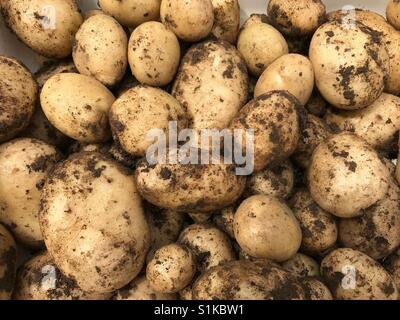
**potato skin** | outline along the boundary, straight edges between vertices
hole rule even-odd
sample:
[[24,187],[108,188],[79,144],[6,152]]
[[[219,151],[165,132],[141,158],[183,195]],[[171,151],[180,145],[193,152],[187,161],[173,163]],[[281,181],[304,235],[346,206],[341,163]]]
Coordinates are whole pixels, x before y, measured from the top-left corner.
[[[368,256],[358,251],[347,248],[342,248],[334,251],[324,258],[321,264],[321,272],[324,280],[330,289],[335,299],[342,300],[396,300],[398,297],[398,292],[395,283],[387,271],[377,262]],[[343,281],[347,283],[345,276],[350,277],[352,274],[346,274],[346,267],[354,267],[356,275],[354,289],[350,286],[343,287]]]
[[16,245],[14,240],[12,236],[5,227],[0,224],[0,300],[10,300],[12,293],[14,289],[14,284],[16,276],[17,261],[16,252]]
[[81,288],[86,291],[100,293],[107,293],[123,287],[135,278],[139,273],[144,263],[150,243],[150,232],[136,187],[132,178],[131,172],[114,161],[99,153],[93,152],[84,152],[75,154],[57,166],[47,180],[42,191],[40,217],[40,223],[47,249],[60,269],[65,275],[74,279]]
[[0,8],[6,23],[15,33],[21,40],[39,54],[49,58],[65,58],[71,54],[73,42],[73,36],[77,31],[83,20],[77,4],[75,0],[2,0]]
[[11,139],[15,137],[20,133],[28,126],[34,111],[35,104],[37,97],[37,84],[29,70],[15,59],[10,57],[0,56],[0,103],[1,107],[0,122],[0,143]]
[[126,33],[119,23],[113,18],[104,14],[100,14],[88,18],[81,26],[76,35],[73,50],[73,59],[77,69],[81,74],[93,77],[102,83],[107,86],[113,86],[121,80],[125,73],[128,62],[127,54],[128,46],[128,41]]
[[306,277],[308,278],[301,279],[302,284],[304,288],[306,297],[307,297],[307,300],[319,300],[317,301],[326,300],[333,300],[332,294],[327,286],[321,281],[314,277]]
[[395,252],[387,258],[384,262],[384,266],[385,268],[391,275],[396,284],[397,289],[399,292],[400,288],[400,251],[397,250],[397,252]]
[[288,271],[300,277],[316,277],[320,275],[319,264],[312,258],[306,255],[299,253],[297,253],[290,259],[282,263],[282,267]]
[[215,213],[212,217],[212,222],[221,230],[227,234],[232,238],[234,238],[234,232],[233,228],[234,222],[234,216],[236,211],[236,207],[235,206],[231,206],[221,210],[219,213]]
[[214,10],[214,25],[212,30],[212,34],[219,39],[227,41],[234,45],[236,44],[240,23],[240,5],[238,0],[211,0]]
[[386,12],[386,16],[389,23],[398,30],[400,29],[400,5],[398,1],[396,0],[389,0],[387,4]]

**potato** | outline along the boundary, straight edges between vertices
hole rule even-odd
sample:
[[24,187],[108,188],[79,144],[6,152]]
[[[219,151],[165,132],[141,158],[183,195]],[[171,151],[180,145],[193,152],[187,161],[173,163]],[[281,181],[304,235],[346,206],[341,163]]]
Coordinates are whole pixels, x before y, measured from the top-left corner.
[[369,106],[361,110],[347,111],[342,111],[330,109],[324,117],[329,126],[342,130],[353,132],[364,139],[375,148],[380,151],[390,151],[396,141],[400,127],[400,98],[390,94],[383,93],[378,99]]
[[73,42],[73,38],[83,20],[77,4],[75,0],[1,0],[1,9],[5,22],[16,34],[22,41],[40,55],[50,58],[65,58],[71,54]]
[[221,210],[220,213],[218,213],[214,214],[212,220],[215,225],[221,230],[225,232],[227,234],[232,238],[234,238],[234,232],[233,228],[234,224],[234,216],[236,211],[236,207],[231,206]]
[[321,264],[321,272],[324,280],[331,291],[335,299],[342,300],[396,300],[398,297],[398,292],[395,283],[387,271],[377,262],[368,256],[358,251],[347,248],[342,248],[334,251],[324,258]]
[[99,0],[99,5],[104,12],[114,17],[118,22],[127,27],[133,28],[147,21],[158,20],[160,15],[160,8],[161,0]]
[[286,91],[272,91],[262,95],[256,99],[251,101],[245,106],[240,111],[230,125],[231,130],[241,129],[243,132],[247,129],[254,129],[254,172],[257,173],[270,166],[277,164],[286,159],[294,152],[300,139],[305,111],[296,98]]
[[117,291],[116,295],[113,300],[176,300],[178,295],[174,294],[164,294],[155,292],[150,286],[148,281],[145,276],[139,276],[133,280],[130,284],[123,288]]
[[389,178],[390,174],[387,168],[373,148],[362,139],[351,133],[344,133],[334,135],[319,145],[315,150],[313,154],[308,172],[308,180],[310,193],[318,205],[325,210],[339,217],[348,218],[359,216],[365,213],[361,210],[372,206],[386,195],[389,185]]
[[216,266],[236,259],[234,252],[231,245],[231,242],[227,235],[217,228],[208,224],[192,224],[183,230],[178,240],[179,243],[189,248],[192,252],[196,263],[196,267],[198,271],[202,272]]
[[188,286],[179,292],[179,296],[180,300],[193,300],[193,297],[192,286],[190,285]]
[[396,0],[389,0],[387,4],[386,15],[388,22],[394,27],[398,30],[400,29],[400,5],[398,1]]
[[234,219],[234,231],[235,237],[241,248],[248,254],[253,257],[270,259],[277,262],[286,261],[295,255],[300,247],[302,236],[299,222],[296,219],[289,207],[278,199],[268,196],[258,195],[245,199],[237,210]]
[[287,54],[289,55],[284,55],[272,62],[265,70],[260,77],[256,85],[254,94],[255,98],[265,93],[276,90],[286,90],[296,97],[302,105],[305,105],[311,96],[314,86],[314,71],[311,62],[304,56],[297,54]]
[[85,21],[91,17],[96,15],[105,14],[105,12],[100,9],[91,9],[93,10],[88,10],[82,13],[82,14],[84,21]]
[[314,254],[320,254],[333,247],[337,241],[338,233],[338,227],[335,218],[329,213],[324,210],[315,203],[310,194],[306,189],[299,189],[293,196],[290,201],[290,206],[299,222],[302,230],[302,250]]
[[150,285],[156,292],[165,293],[176,293],[183,289],[191,283],[196,271],[194,256],[191,251],[187,247],[177,244],[171,244],[163,247],[156,251],[153,258],[148,264],[146,270],[146,277]]
[[14,284],[16,276],[17,259],[16,252],[16,245],[14,240],[11,234],[7,230],[7,229],[0,224],[0,300],[10,300],[12,293],[14,289]]
[[150,243],[150,231],[145,218],[140,198],[130,172],[116,162],[99,153],[91,152],[85,152],[72,155],[69,159],[57,165],[45,183],[41,198],[40,223],[47,249],[62,272],[68,277],[73,278],[83,290],[98,293],[107,293],[125,286],[138,275],[143,266]]
[[52,77],[57,74],[64,73],[78,73],[78,71],[72,59],[65,59],[63,60],[46,63],[34,74],[34,76],[40,89],[43,88],[44,84]]
[[165,27],[162,23],[156,22],[145,22],[134,30],[130,37],[128,55],[130,67],[135,78],[143,84],[154,86],[164,86],[171,82],[175,76],[179,65],[180,57],[180,47],[179,42],[174,33]]
[[307,300],[333,300],[332,294],[326,285],[322,282],[317,279],[312,277],[308,277],[301,280],[304,289]]
[[179,0],[162,0],[161,3],[160,14],[162,23],[171,30],[181,39],[188,42],[197,42],[207,37],[211,33],[214,22],[214,9],[211,0],[192,0],[183,2]]
[[18,272],[15,289],[13,296],[14,300],[107,300],[111,297],[112,293],[106,293],[100,294],[85,292],[77,285],[75,280],[67,277],[62,274],[47,251],[38,254],[21,266]]
[[96,143],[107,141],[111,137],[108,121],[108,112],[115,99],[111,92],[98,81],[93,78],[83,75],[71,73],[62,73],[51,77],[45,84],[41,92],[40,99],[43,111],[53,126],[69,137],[81,142]]
[[399,292],[400,288],[400,251],[398,250],[395,252],[384,261],[384,265],[386,269],[391,275],[396,284],[397,289]]
[[362,109],[376,100],[383,92],[389,72],[389,55],[383,42],[381,34],[358,22],[354,22],[354,27],[350,28],[338,21],[331,21],[321,26],[315,33],[311,41],[309,54],[315,73],[316,84],[321,94],[329,103],[338,108],[348,110]]
[[32,75],[29,70],[13,58],[2,56],[0,56],[0,104],[1,108],[0,121],[0,142],[4,142],[15,137],[20,133],[28,126],[34,111],[35,104],[37,97],[37,85]]
[[196,300],[303,300],[305,296],[304,290],[300,282],[292,274],[277,266],[263,262],[254,262],[243,260],[227,263],[213,268],[202,274],[193,286],[193,298]]
[[306,110],[312,115],[319,117],[323,117],[325,115],[328,104],[327,103],[318,91],[318,90],[314,89],[314,91],[308,102],[305,106]]
[[240,5],[238,0],[211,0],[214,10],[214,25],[212,30],[212,34],[219,39],[227,41],[234,45],[236,44],[240,23]]
[[303,36],[313,34],[316,29],[325,21],[326,10],[325,6],[321,0],[270,0],[268,4],[268,15],[273,25],[284,34],[291,36]]
[[266,14],[256,13],[252,13],[249,18],[246,20],[245,21],[240,29],[240,31],[253,24],[263,23],[268,24],[270,24],[270,20],[268,16]]
[[93,77],[102,83],[107,86],[113,86],[121,80],[125,73],[128,62],[127,54],[128,42],[127,36],[124,30],[118,22],[113,18],[104,14],[89,17],[81,26],[76,35],[73,50],[73,59],[77,69],[81,74]]
[[268,66],[277,59],[282,56],[289,53],[288,44],[280,32],[270,25],[253,17],[250,17],[251,21],[249,22],[245,22],[245,26],[241,30],[238,38],[237,47],[244,59],[249,70],[254,76],[259,77]]
[[39,140],[27,138],[23,138],[13,140],[0,146],[0,185],[8,187],[0,189],[0,221],[10,227],[17,239],[26,245],[33,248],[41,248],[43,245],[43,238],[40,230],[38,217],[40,198],[40,193],[45,179],[56,163],[61,159],[60,155],[54,147]]
[[319,264],[312,258],[301,253],[297,253],[290,259],[286,261],[282,264],[282,267],[293,274],[297,276],[304,277],[316,277],[320,275],[319,268]]

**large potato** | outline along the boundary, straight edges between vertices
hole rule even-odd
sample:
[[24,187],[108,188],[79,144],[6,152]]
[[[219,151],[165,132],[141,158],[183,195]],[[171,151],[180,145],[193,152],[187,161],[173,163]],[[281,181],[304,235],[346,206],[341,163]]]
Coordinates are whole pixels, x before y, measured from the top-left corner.
[[7,229],[0,224],[0,300],[10,300],[14,289],[14,284],[16,276],[17,261],[16,249],[16,245],[14,240],[11,234],[7,230]]
[[150,231],[144,215],[140,197],[137,192],[131,172],[114,161],[98,153],[83,152],[76,154],[57,166],[47,180],[44,186],[41,199],[40,223],[47,249],[62,272],[68,277],[73,278],[83,290],[98,293],[106,293],[120,288],[127,284],[137,276],[143,266],[150,243]]
[[229,42],[232,44],[236,44],[240,23],[240,5],[238,0],[211,0],[214,10],[214,25],[212,30],[212,34],[218,38]]

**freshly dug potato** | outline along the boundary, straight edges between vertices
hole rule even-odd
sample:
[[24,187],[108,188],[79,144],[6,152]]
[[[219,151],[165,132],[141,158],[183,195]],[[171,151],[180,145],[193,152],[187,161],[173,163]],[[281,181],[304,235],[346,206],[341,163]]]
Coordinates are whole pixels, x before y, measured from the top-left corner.
[[265,70],[260,77],[256,85],[254,95],[256,98],[265,93],[276,90],[286,90],[298,99],[300,103],[304,106],[310,98],[314,87],[314,71],[311,62],[304,56],[297,54],[287,54],[289,55],[284,55],[272,62]]
[[240,22],[240,6],[238,0],[211,0],[214,10],[214,25],[212,30],[212,34],[219,39],[227,41],[235,45],[236,43],[239,30]]
[[338,227],[335,218],[329,213],[324,210],[315,203],[310,194],[306,189],[299,189],[293,196],[290,202],[290,206],[299,222],[302,230],[302,250],[313,254],[322,253],[334,246],[337,240],[338,234]]
[[277,262],[282,262],[287,260],[294,256],[300,248],[302,236],[300,225],[293,214],[289,207],[278,199],[269,196],[257,195],[246,199],[239,207],[236,212],[234,219],[234,231],[235,237],[241,248],[251,256],[258,258],[263,258],[270,259]]
[[16,250],[16,245],[14,240],[12,236],[5,227],[0,224],[0,300],[10,300],[12,293],[14,289],[14,284],[16,276],[17,261]]
[[351,133],[344,132],[340,134],[334,135],[320,144],[315,150],[313,154],[308,172],[308,181],[310,193],[318,205],[325,210],[339,217],[348,218],[359,216],[365,212],[361,209],[366,209],[385,197],[389,186],[389,179],[390,175],[389,171],[376,152],[365,140]]
[[271,91],[251,101],[241,109],[230,125],[231,130],[241,129],[243,132],[247,129],[254,129],[254,172],[259,172],[268,167],[277,164],[286,159],[295,151],[301,135],[305,111],[296,98],[286,91]]
[[390,24],[398,30],[400,29],[400,3],[396,0],[389,0],[387,5],[386,14],[387,19]]
[[386,269],[391,275],[396,284],[397,289],[399,292],[400,288],[400,251],[398,250],[395,252],[384,261],[384,265]]
[[45,182],[41,198],[40,223],[47,249],[62,272],[68,277],[74,279],[81,288],[86,291],[99,293],[105,293],[113,291],[126,285],[136,277],[142,269],[150,243],[150,231],[145,218],[140,198],[136,189],[131,172],[114,161],[99,153],[91,152],[84,152],[73,155],[68,159],[57,166]]
[[313,115],[318,117],[322,117],[325,115],[327,108],[328,104],[318,91],[318,90],[314,89],[314,91],[308,102],[305,106],[305,107],[309,113]]
[[312,277],[308,277],[308,278],[301,279],[302,284],[304,288],[307,300],[333,300],[332,294],[327,286],[322,282],[317,279]]
[[252,13],[249,18],[245,21],[240,29],[240,31],[253,24],[263,23],[268,24],[270,24],[270,20],[268,16],[266,14],[256,13]]
[[194,258],[196,262],[196,267],[198,271],[203,272],[213,267],[236,259],[234,252],[231,245],[231,242],[227,235],[217,228],[208,224],[192,224],[183,230],[178,240],[179,243],[189,248],[194,255]]
[[180,62],[180,47],[179,42],[175,34],[160,22],[146,22],[135,29],[131,35],[129,42],[128,58],[131,70],[136,79],[143,84],[154,86],[164,86],[171,82],[175,76]]
[[281,268],[272,264],[258,261],[254,262],[246,260],[240,260],[227,263],[213,268],[202,274],[193,286],[193,298],[196,300],[301,300],[305,299],[305,292],[299,280],[288,272]]
[[71,54],[74,36],[83,20],[77,4],[75,0],[2,0],[0,3],[3,16],[6,23],[16,34],[20,40],[21,40],[39,54],[49,58],[65,58]]
[[310,59],[313,65],[317,87],[324,98],[331,104],[339,109],[352,110],[361,109],[373,103],[383,92],[390,68],[389,55],[382,39],[381,34],[358,22],[354,22],[354,27],[350,28],[338,21],[332,21],[323,25],[315,32],[310,45]]
[[106,293],[100,294],[85,292],[79,287],[74,279],[64,276],[55,264],[49,253],[44,251],[31,259],[21,266],[18,272],[13,298],[16,300],[107,300],[111,298],[112,293]]
[[234,225],[234,216],[236,211],[236,207],[231,206],[221,210],[220,213],[217,213],[213,215],[213,219],[212,220],[215,225],[220,229],[230,236],[231,238],[235,238],[234,233],[233,227]]
[[398,297],[398,292],[395,284],[389,273],[377,262],[368,256],[358,251],[347,248],[342,248],[334,251],[324,258],[321,264],[321,272],[324,280],[331,291],[335,299],[342,300],[396,300]]
[[325,6],[321,0],[270,0],[268,4],[268,15],[273,25],[284,34],[294,37],[303,36],[313,34],[316,29],[326,20],[326,10]]
[[10,57],[0,56],[0,106],[1,110],[0,117],[0,142],[4,142],[15,137],[20,133],[28,126],[34,111],[34,109],[37,97],[37,85],[32,75],[29,70],[16,60]]
[[107,86],[112,86],[119,82],[124,77],[128,62],[127,52],[128,48],[128,39],[124,30],[118,22],[113,18],[104,14],[89,17],[81,26],[76,35],[73,50],[73,59],[77,69],[81,74],[93,77],[102,83]]
[[43,246],[43,239],[39,224],[39,220],[38,216],[39,212],[40,194],[45,180],[48,174],[56,163],[62,158],[54,147],[39,140],[27,138],[22,138],[13,140],[0,146],[0,185],[5,187],[0,188],[0,221],[10,227],[16,238],[24,244],[28,246],[36,249]]
[[283,268],[297,276],[304,277],[318,277],[320,274],[319,268],[319,264],[312,258],[306,255],[299,253],[297,253],[290,259],[284,262],[282,265]]
[[155,292],[151,287],[148,280],[147,280],[146,276],[139,276],[130,283],[125,287],[117,291],[116,295],[113,300],[177,300],[177,294],[164,294]]
[[165,293],[176,293],[183,289],[191,283],[196,271],[195,259],[191,251],[187,247],[177,244],[171,244],[163,247],[156,251],[151,261],[147,264],[146,273],[147,281],[148,279],[150,285],[156,292]]
[[259,77],[268,66],[278,58],[289,53],[288,45],[281,33],[272,26],[267,23],[263,22],[263,20],[259,21],[253,17],[250,17],[251,21],[249,22],[245,22],[245,26],[241,30],[238,38],[237,47],[241,54],[242,54],[248,68],[252,75]]
[[71,73],[61,73],[50,78],[45,84],[41,92],[40,99],[43,111],[53,126],[69,137],[81,142],[96,143],[107,141],[111,136],[108,121],[108,112],[115,99],[111,92],[103,85],[98,81],[93,78],[84,75]]

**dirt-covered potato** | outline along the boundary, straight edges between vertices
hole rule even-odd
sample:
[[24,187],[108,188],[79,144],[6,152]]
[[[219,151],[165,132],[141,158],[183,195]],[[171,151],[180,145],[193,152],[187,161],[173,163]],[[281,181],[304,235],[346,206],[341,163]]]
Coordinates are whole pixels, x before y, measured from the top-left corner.
[[354,22],[354,26],[350,28],[345,24],[339,21],[332,21],[323,25],[315,32],[310,45],[310,59],[313,65],[317,87],[324,98],[335,107],[348,110],[361,109],[369,105],[379,97],[383,91],[389,72],[389,55],[383,42],[381,34],[358,22]]
[[82,142],[94,143],[105,142],[111,137],[108,120],[108,112],[115,99],[111,92],[102,84],[95,79],[85,75],[70,73],[61,73],[50,78],[44,85],[40,95],[40,100],[43,111],[53,126],[69,137]]
[[398,292],[400,289],[400,251],[398,250],[395,252],[384,261],[384,265],[386,269],[387,270],[388,270],[396,284],[396,285]]
[[359,216],[365,212],[361,209],[366,209],[385,197],[389,186],[389,179],[390,175],[389,171],[376,152],[365,140],[351,133],[344,132],[340,134],[334,135],[323,142],[316,148],[313,154],[308,172],[308,181],[310,193],[319,206],[331,213],[339,217],[348,218]]
[[240,23],[240,6],[238,0],[211,0],[214,10],[214,25],[212,30],[212,34],[219,39],[221,39],[229,42],[232,44],[236,44]]
[[156,292],[152,289],[146,276],[139,276],[133,280],[133,281],[123,288],[117,291],[114,300],[177,300],[177,294],[164,294]]
[[217,228],[208,224],[192,224],[183,230],[178,240],[179,243],[189,248],[192,252],[196,263],[196,267],[198,271],[202,272],[211,268],[212,267],[231,261],[236,260],[235,254],[232,248],[230,239],[227,235]]
[[178,39],[173,32],[160,22],[145,22],[134,30],[130,37],[128,55],[130,67],[135,78],[142,83],[153,86],[165,86],[173,80],[178,68],[180,60],[180,47]]
[[37,85],[32,75],[28,69],[12,57],[0,56],[0,106],[1,110],[0,117],[0,142],[4,142],[15,137],[20,133],[28,126],[34,111],[37,95]]
[[171,244],[163,247],[156,251],[151,261],[147,264],[146,273],[146,277],[150,285],[156,292],[163,293],[176,293],[183,289],[191,283],[196,271],[195,258],[191,251],[187,247],[177,244]]
[[247,129],[254,129],[254,172],[259,172],[269,166],[273,166],[288,158],[295,150],[300,138],[304,120],[305,111],[296,98],[286,91],[271,91],[251,101],[241,109],[230,125],[231,130],[241,129],[243,133]]
[[325,6],[321,0],[270,0],[268,4],[268,15],[270,18],[272,24],[279,30],[286,35],[294,37],[310,35],[326,20],[326,10]]
[[307,300],[333,300],[332,294],[327,286],[321,281],[316,278],[312,277],[308,277],[308,278],[301,279],[302,284],[305,291],[305,293]]
[[302,231],[302,250],[313,254],[322,253],[334,246],[337,240],[338,234],[337,224],[335,218],[329,213],[324,210],[315,203],[310,194],[306,189],[301,189],[294,194],[290,201],[290,206],[294,214],[300,223]]
[[27,138],[11,140],[7,143],[0,145],[0,185],[3,186],[0,190],[0,221],[9,227],[17,239],[29,247],[38,248],[43,247],[43,238],[40,229],[38,216],[41,190],[48,173],[61,158],[58,152],[54,147],[39,140]]
[[221,210],[219,213],[214,214],[212,220],[215,225],[220,229],[230,236],[231,238],[235,238],[234,233],[233,227],[234,223],[234,217],[236,210],[235,206],[231,206]]
[[121,25],[113,18],[104,14],[89,17],[81,26],[75,36],[73,51],[73,59],[77,69],[81,74],[93,77],[102,83],[107,86],[113,86],[123,78],[127,67],[128,61],[127,55],[128,41],[127,35]]
[[258,258],[264,258],[279,262],[286,261],[295,255],[300,248],[302,236],[300,225],[293,214],[289,207],[281,201],[273,197],[261,195],[257,195],[246,199],[239,207],[236,212],[234,219],[234,231],[235,237],[241,248],[251,256]]
[[386,15],[388,22],[398,30],[400,29],[400,4],[398,0],[389,0],[387,6],[386,11]]
[[22,265],[18,271],[15,289],[13,295],[13,299],[18,300],[107,300],[111,298],[112,293],[106,293],[100,294],[85,292],[79,287],[74,279],[64,276],[55,264],[49,253],[45,251],[33,257],[23,265]]
[[318,277],[320,274],[319,268],[319,264],[312,258],[306,255],[299,253],[297,253],[290,259],[282,263],[282,267],[288,271],[298,276],[303,277]]
[[12,236],[5,227],[0,224],[0,300],[10,300],[14,289],[14,284],[16,276],[17,261],[16,246],[15,242]]
[[254,16],[249,18],[250,21],[247,21],[240,31],[237,44],[237,48],[243,56],[249,70],[254,76],[259,77],[268,66],[278,58],[289,53],[288,45],[282,34],[272,26],[267,23],[265,23],[263,19],[254,18]]
[[314,73],[312,65],[308,58],[298,54],[287,54],[289,55],[284,55],[277,59],[268,66],[259,78],[255,88],[254,95],[256,97],[268,92],[276,90],[285,90],[289,92],[298,99],[301,104],[305,105],[309,99],[313,91],[314,85]]
[[196,42],[207,37],[211,33],[214,23],[214,9],[211,0],[193,0],[189,1],[171,0],[162,0],[160,10],[161,20],[164,25],[170,29],[181,39],[188,42]]
[[246,260],[240,260],[227,263],[213,268],[202,274],[193,285],[193,298],[196,300],[301,300],[305,299],[305,294],[304,289],[301,283],[296,277],[280,267],[274,265],[263,261],[258,261],[254,262]]
[[47,248],[60,270],[67,276],[75,280],[80,287],[86,291],[99,293],[107,293],[125,286],[136,277],[141,270],[150,244],[150,231],[144,215],[141,200],[137,191],[131,172],[114,161],[99,153],[84,152],[73,155],[65,161],[57,165],[46,181],[42,191],[41,208],[39,216],[41,228]]
[[318,90],[314,89],[314,91],[308,102],[305,106],[305,107],[309,113],[313,115],[318,117],[322,117],[325,115],[328,105],[328,104],[318,91]]
[[21,40],[36,52],[43,56],[51,58],[65,58],[71,54],[74,36],[83,20],[76,1],[74,0],[2,0],[0,3],[0,8],[6,23],[16,34]]
[[342,248],[334,251],[324,258],[321,264],[321,273],[325,282],[331,291],[335,299],[342,300],[396,300],[398,297],[398,292],[395,284],[389,273],[377,262],[365,254],[355,250],[347,248]]

